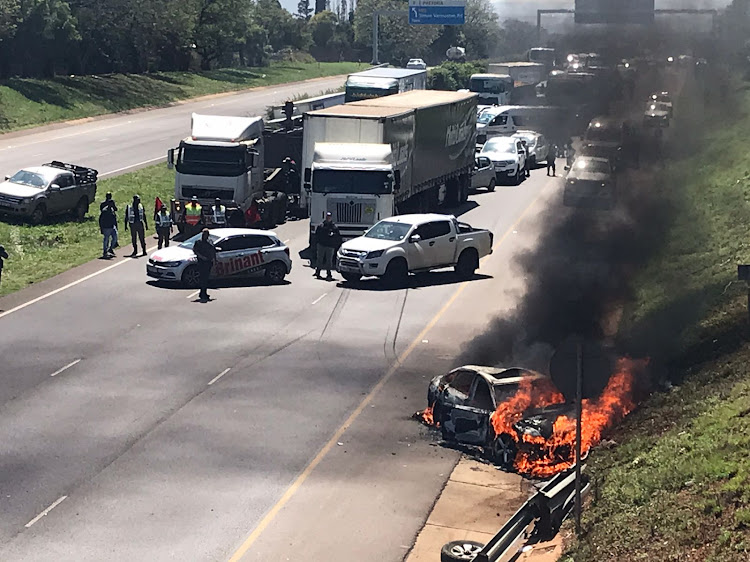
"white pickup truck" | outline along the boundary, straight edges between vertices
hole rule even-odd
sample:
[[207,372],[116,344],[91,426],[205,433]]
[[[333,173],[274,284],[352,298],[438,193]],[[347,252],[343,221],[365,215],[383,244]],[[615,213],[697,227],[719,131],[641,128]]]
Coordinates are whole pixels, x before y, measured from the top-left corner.
[[492,253],[493,234],[487,230],[474,228],[457,220],[455,216],[435,214],[414,214],[395,216],[378,222],[362,236],[345,242],[337,253],[337,269],[347,281],[354,282],[365,276],[382,277],[389,285],[398,286],[405,284],[408,274],[449,267],[454,267],[457,274],[463,278],[471,277],[479,266],[479,258]]

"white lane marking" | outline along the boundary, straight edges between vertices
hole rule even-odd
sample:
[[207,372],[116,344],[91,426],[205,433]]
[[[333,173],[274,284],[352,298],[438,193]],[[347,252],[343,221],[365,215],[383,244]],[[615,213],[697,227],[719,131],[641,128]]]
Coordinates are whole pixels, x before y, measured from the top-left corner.
[[325,293],[322,295],[310,304],[314,305],[321,301],[322,299],[326,297],[329,293]]
[[26,524],[25,525],[26,528],[30,528],[32,526],[42,518],[45,516],[53,509],[65,500],[69,496],[62,496],[59,498],[47,508]]
[[[0,318],[4,317],[45,299],[77,285],[108,271],[126,263],[130,263],[130,259],[126,259],[111,265],[61,287],[15,307],[0,314]],[[153,246],[146,251],[149,253],[155,250],[157,246]]]
[[110,171],[102,173],[97,176],[102,179],[105,176],[116,174],[120,172],[124,171],[143,165],[157,162],[158,161],[166,159],[166,155],[132,164]]
[[208,383],[209,386],[212,385],[225,375],[225,374],[229,372],[231,368],[227,368],[223,371]]
[[200,293],[200,290],[196,290],[196,291],[187,296],[186,299],[191,299],[196,296]]
[[75,360],[54,372],[49,376],[53,377],[58,375],[77,364],[82,360],[80,358]]

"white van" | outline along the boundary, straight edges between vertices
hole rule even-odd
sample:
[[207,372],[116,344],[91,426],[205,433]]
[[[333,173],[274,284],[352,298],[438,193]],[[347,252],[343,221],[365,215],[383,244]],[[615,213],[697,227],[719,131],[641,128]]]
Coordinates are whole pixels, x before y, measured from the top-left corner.
[[485,109],[477,118],[477,143],[482,144],[487,139],[495,136],[515,134],[518,129],[530,130],[554,137],[559,127],[560,121],[564,114],[563,108],[544,106],[500,106]]
[[477,119],[477,144],[483,144],[488,139],[497,136],[512,135],[517,131],[518,127],[514,119],[509,110],[512,106],[499,106],[495,107],[489,107],[480,113]]

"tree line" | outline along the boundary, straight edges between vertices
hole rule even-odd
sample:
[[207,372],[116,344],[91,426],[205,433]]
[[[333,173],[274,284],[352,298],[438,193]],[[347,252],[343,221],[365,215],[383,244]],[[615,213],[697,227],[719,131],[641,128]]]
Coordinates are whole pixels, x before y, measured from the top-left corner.
[[[283,9],[278,0],[0,0],[0,79],[13,76],[40,77],[75,74],[140,73],[168,70],[185,70],[235,66],[261,66],[285,51],[308,53],[320,61],[369,60],[371,56],[371,25],[373,9],[408,10],[408,0],[359,0],[355,7],[352,0],[300,0],[295,15]],[[466,24],[462,26],[409,26],[406,17],[382,17],[380,34],[380,59],[401,65],[410,58],[421,57],[433,64],[445,59],[445,50],[454,45],[465,46],[470,58],[485,58],[503,50],[513,34],[508,26],[501,26],[489,0],[467,0]]]

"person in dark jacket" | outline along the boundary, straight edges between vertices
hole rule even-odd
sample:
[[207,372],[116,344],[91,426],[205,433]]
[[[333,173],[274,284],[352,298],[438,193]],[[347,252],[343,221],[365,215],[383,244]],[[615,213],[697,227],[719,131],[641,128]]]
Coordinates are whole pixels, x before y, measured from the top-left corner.
[[327,212],[324,222],[317,226],[315,233],[315,240],[317,247],[316,270],[315,277],[321,279],[321,269],[325,268],[327,271],[327,280],[334,280],[331,271],[335,252],[341,244],[341,236],[337,227],[333,222],[331,213]]
[[[118,209],[111,192],[107,192],[105,196],[105,200],[100,205],[100,211],[103,212],[106,210],[113,213],[116,216]],[[113,228],[113,233],[111,247],[113,250],[119,247],[118,232],[117,226],[117,222],[115,220],[115,225]]]
[[203,229],[201,239],[195,242],[193,250],[198,260],[197,265],[199,269],[200,277],[200,291],[199,298],[203,301],[209,301],[209,296],[207,292],[210,274],[216,255],[216,249],[209,239],[209,229]]
[[0,244],[0,282],[2,278],[2,274],[4,263],[4,259],[8,259],[10,257],[9,256],[3,245]]
[[116,238],[116,229],[117,219],[116,214],[107,207],[102,204],[99,220],[100,231],[103,236],[103,249],[102,258],[107,259],[115,256],[114,245]]

